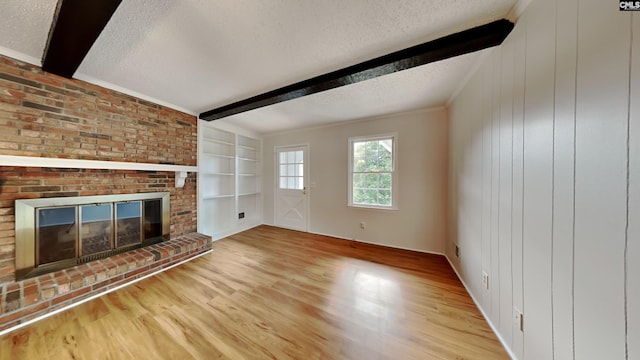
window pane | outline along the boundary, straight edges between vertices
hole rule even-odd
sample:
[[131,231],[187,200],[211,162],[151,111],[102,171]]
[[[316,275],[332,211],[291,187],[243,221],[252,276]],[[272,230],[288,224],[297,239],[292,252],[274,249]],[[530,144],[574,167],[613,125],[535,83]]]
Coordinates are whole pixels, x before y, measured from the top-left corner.
[[389,173],[383,173],[385,174],[380,174],[379,187],[382,189],[391,189],[391,183],[392,175]]
[[295,189],[295,178],[291,177],[290,177],[286,179],[288,183],[287,186],[288,189]]
[[302,164],[303,162],[303,151],[296,151],[295,154],[295,163]]
[[287,165],[280,165],[280,176],[285,176],[289,175],[287,173]]
[[297,166],[297,170],[296,175],[299,176],[304,176],[304,165],[302,164],[298,164]]
[[379,148],[379,152],[381,156],[385,154],[391,154],[392,152],[392,139],[386,139],[384,140],[380,140],[379,143],[380,147]]
[[292,165],[294,164],[290,165],[287,165],[288,169],[287,170],[287,175],[290,176],[296,176],[296,165]]
[[365,190],[363,189],[357,188],[353,190],[353,203],[356,204],[365,204]]
[[391,191],[389,190],[379,190],[378,193],[378,201],[380,205],[387,205],[387,206],[391,205]]
[[285,177],[281,177],[280,180],[280,189],[286,189],[287,187],[287,178]]
[[365,178],[365,182],[364,187],[369,189],[373,189],[378,188],[378,174],[367,174]]
[[382,146],[381,147],[379,147],[383,150],[379,153],[379,165],[380,171],[391,171],[393,170],[393,166],[392,159],[393,159],[392,152],[390,149],[388,150]]
[[286,163],[286,161],[287,157],[286,152],[280,152],[280,161],[279,161],[282,165],[282,163]]
[[354,156],[360,156],[360,157],[364,156],[364,142],[354,142],[353,145],[353,152]]
[[353,174],[353,187],[356,188],[362,188],[364,185],[364,179],[365,175],[363,174]]
[[353,162],[353,171],[360,172],[364,172],[365,170],[365,159],[362,157],[356,157]]
[[365,152],[365,156],[368,158],[375,158],[377,155],[377,150],[378,142],[376,141],[370,141],[364,143]]
[[295,163],[295,152],[291,151],[292,152],[287,152],[287,163]]
[[375,189],[366,189],[365,192],[365,201],[367,204],[376,205],[377,203],[377,190]]
[[297,189],[301,190],[303,187],[303,179],[301,177],[297,177],[296,180],[296,189]]
[[365,167],[364,171],[371,172],[379,171],[378,170],[378,164],[377,157],[373,156],[374,157],[367,157],[365,160]]

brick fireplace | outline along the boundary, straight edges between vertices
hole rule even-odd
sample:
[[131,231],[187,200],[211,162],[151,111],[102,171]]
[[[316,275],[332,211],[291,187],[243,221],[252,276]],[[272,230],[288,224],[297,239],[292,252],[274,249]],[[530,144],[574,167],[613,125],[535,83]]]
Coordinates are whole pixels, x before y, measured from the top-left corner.
[[[0,330],[53,309],[134,279],[207,250],[211,245],[210,238],[195,234],[197,218],[196,173],[188,173],[184,187],[176,187],[174,172],[168,171],[62,168],[40,166],[4,166],[0,166]],[[196,166],[197,142],[197,120],[194,116],[111,90],[76,80],[71,80],[45,73],[38,67],[0,55],[0,155],[23,156],[42,158],[73,159]],[[170,241],[71,268],[16,282],[16,251],[15,200],[150,192],[168,192],[170,197]]]

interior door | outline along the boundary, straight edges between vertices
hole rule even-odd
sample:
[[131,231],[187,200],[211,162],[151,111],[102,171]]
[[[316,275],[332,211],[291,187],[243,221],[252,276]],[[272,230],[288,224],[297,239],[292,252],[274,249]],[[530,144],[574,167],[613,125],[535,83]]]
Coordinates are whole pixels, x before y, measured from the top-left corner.
[[301,146],[282,147],[276,148],[276,174],[275,205],[275,225],[281,227],[308,232],[308,175],[309,171],[308,160],[308,145]]

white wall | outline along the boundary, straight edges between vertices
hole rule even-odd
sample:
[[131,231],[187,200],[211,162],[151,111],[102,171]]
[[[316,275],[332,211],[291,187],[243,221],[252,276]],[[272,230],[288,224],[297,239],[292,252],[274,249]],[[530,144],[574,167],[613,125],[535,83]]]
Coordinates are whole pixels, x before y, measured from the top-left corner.
[[[263,138],[264,160],[263,174],[264,208],[264,224],[274,224],[274,216],[275,164],[274,147],[310,143],[310,182],[317,186],[310,189],[310,232],[373,243],[428,252],[444,253],[445,248],[446,216],[445,208],[446,204],[447,140],[447,115],[445,109],[441,108],[400,114],[361,121],[354,121],[338,125],[269,135]],[[398,132],[399,206],[398,211],[358,209],[347,206],[348,176],[348,137]],[[362,230],[358,225],[363,221],[367,223],[366,229]]]
[[[534,0],[519,19],[513,32],[502,45],[492,51],[450,106],[449,186],[450,190],[448,254],[470,291],[506,344],[519,359],[640,359],[640,135],[640,18],[632,13],[618,11],[618,1]],[[524,332],[520,332],[512,317],[514,305],[525,313]],[[490,275],[489,290],[482,288],[482,270]],[[454,255],[455,243],[461,248],[460,261]]]

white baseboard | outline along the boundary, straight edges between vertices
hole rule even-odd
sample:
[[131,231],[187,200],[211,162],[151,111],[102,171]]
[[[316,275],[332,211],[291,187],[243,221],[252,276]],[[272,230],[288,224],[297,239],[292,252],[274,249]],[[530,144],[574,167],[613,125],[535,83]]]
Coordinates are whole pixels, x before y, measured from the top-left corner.
[[378,243],[370,242],[358,239],[350,238],[329,234],[317,232],[309,231],[309,233],[317,235],[326,236],[335,238],[367,244],[375,245],[392,248],[396,249],[405,250],[429,254],[446,256],[445,254],[440,252],[417,249],[407,247],[403,247],[394,245]]
[[483,309],[480,303],[474,296],[470,289],[465,282],[454,265],[449,257],[445,254],[444,254],[451,267],[463,285],[473,301],[479,310],[502,345],[509,355],[513,360],[519,360],[518,358],[494,325]]
[[212,234],[212,240],[215,241],[225,238],[250,229],[258,226],[262,225],[262,223],[258,221],[253,221],[255,222],[249,222],[245,224],[241,224],[241,225],[232,229]]

